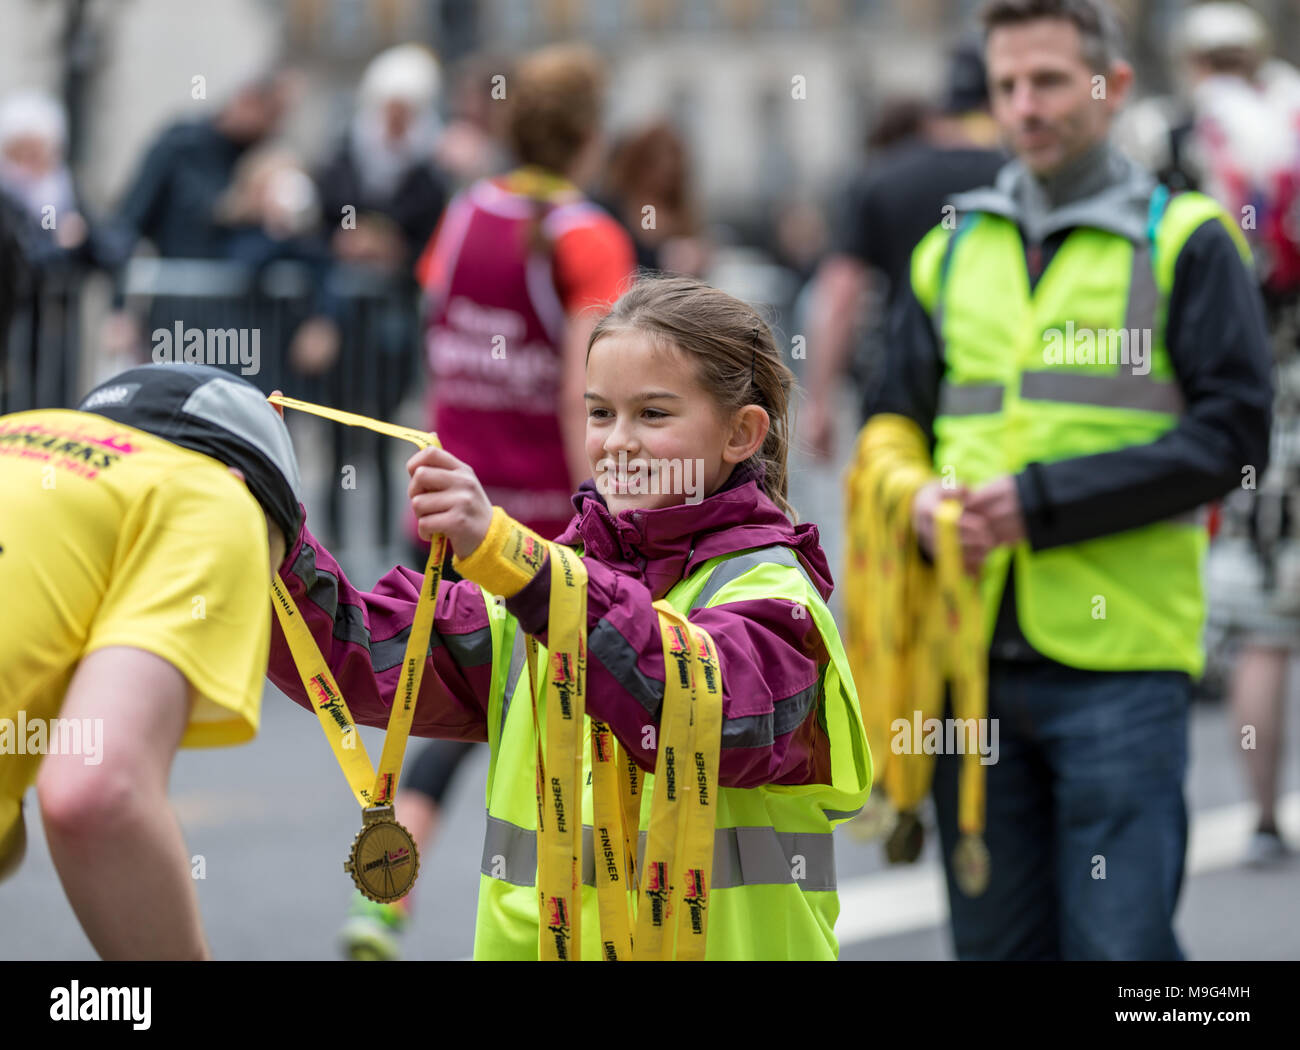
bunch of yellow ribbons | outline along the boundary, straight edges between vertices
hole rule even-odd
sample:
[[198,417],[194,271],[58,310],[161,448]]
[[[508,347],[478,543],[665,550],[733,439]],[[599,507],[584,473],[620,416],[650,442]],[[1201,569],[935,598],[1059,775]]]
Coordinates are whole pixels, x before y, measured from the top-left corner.
[[[935,564],[923,559],[911,524],[912,502],[919,489],[935,479],[924,435],[909,418],[882,414],[873,418],[860,433],[855,459],[847,479],[846,520],[849,539],[845,589],[847,653],[859,691],[872,754],[879,756],[877,778],[896,817],[886,843],[886,855],[894,862],[915,860],[921,849],[921,827],[916,813],[930,786],[934,765],[915,729],[944,721],[945,686],[950,686],[953,716],[974,729],[987,717],[987,664],[978,586],[964,571],[958,528],[962,507],[956,500],[944,500],[935,516]],[[963,751],[959,790],[959,827],[962,835],[953,860],[960,887],[971,897],[982,893],[988,882],[989,858],[982,840],[985,815],[985,779],[978,749],[972,746]],[[880,800],[872,802],[879,817]]]
[[[637,871],[637,845],[643,777],[605,723],[590,721],[593,842],[602,959],[608,960],[704,959],[712,868],[722,716],[720,670],[716,650],[709,635],[662,601],[656,602],[664,648],[665,683],[645,857]],[[586,572],[580,557],[564,546],[548,542],[551,570],[548,669],[539,675],[537,644],[529,638],[529,665],[537,746],[539,957],[544,960],[580,959],[582,871],[582,732],[586,693]]]

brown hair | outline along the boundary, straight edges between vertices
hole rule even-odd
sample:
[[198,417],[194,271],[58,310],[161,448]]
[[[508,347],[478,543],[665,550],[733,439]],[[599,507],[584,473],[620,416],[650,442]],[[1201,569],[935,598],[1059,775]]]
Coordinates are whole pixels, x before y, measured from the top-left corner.
[[625,136],[614,146],[607,167],[607,179],[610,189],[621,199],[634,205],[653,203],[661,206],[669,213],[666,219],[672,235],[692,235],[698,227],[688,176],[689,163],[685,141],[670,122],[659,120],[651,123]]
[[763,467],[762,490],[794,522],[798,516],[788,501],[789,408],[796,379],[778,351],[770,326],[752,306],[695,278],[682,276],[642,276],[616,301],[610,310],[596,325],[588,341],[587,352],[604,335],[619,331],[638,331],[680,351],[693,361],[700,385],[713,394],[718,411],[725,420],[744,405],[757,404],[767,412],[771,425],[762,446],[751,458]]
[[1095,72],[1108,73],[1122,54],[1122,35],[1113,12],[1104,0],[988,0],[979,14],[986,41],[995,28],[1048,18],[1062,19],[1073,23],[1080,33],[1083,58]]
[[509,89],[509,115],[507,129],[509,143],[519,162],[541,167],[558,174],[565,174],[583,147],[596,132],[600,123],[604,84],[603,66],[595,52],[582,45],[565,44],[546,47],[525,57],[519,65]]

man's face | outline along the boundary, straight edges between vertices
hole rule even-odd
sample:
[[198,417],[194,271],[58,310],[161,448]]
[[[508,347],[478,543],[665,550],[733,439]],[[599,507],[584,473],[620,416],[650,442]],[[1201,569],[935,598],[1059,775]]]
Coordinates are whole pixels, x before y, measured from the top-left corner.
[[1112,116],[1132,77],[1131,69],[1119,61],[1106,77],[1094,81],[1098,74],[1083,57],[1081,32],[1069,19],[1045,18],[995,28],[989,35],[986,56],[993,114],[1009,147],[1030,170],[1041,176],[1052,174],[1106,138]]

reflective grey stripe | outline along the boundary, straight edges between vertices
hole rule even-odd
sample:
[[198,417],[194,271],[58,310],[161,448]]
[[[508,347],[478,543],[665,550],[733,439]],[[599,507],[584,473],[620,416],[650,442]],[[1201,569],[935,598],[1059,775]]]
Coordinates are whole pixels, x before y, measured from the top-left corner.
[[750,550],[722,562],[714,567],[703,589],[690,606],[690,610],[704,608],[719,590],[752,569],[765,564],[778,564],[797,569],[811,588],[816,589],[799,559],[789,547],[777,544]]
[[506,717],[511,700],[526,661],[526,645],[525,634],[516,621],[509,666],[505,683],[500,724],[500,736],[504,736]]
[[663,684],[645,675],[637,666],[638,652],[607,620],[601,619],[591,631],[588,638],[588,649],[591,656],[598,660],[619,683],[623,689],[633,696],[651,716],[657,717],[661,708],[663,697]]
[[1184,407],[1183,397],[1176,381],[1164,381],[1145,376],[1129,374],[1098,375],[1053,370],[1022,373],[1020,396],[1026,400],[1042,400],[1175,414],[1181,414]]
[[945,380],[940,383],[938,416],[954,416],[999,413],[1002,408],[1004,388],[1001,384],[956,384]]
[[[520,886],[535,886],[537,866],[537,833],[488,814],[480,873]],[[592,827],[584,824],[582,831],[583,870],[582,875],[584,885],[595,886]]]
[[828,810],[823,810],[828,820],[833,820],[850,819],[858,815],[865,806],[860,806],[852,810],[848,811]]
[[[815,702],[821,686],[821,679],[804,690],[774,703],[774,711],[770,714],[737,717],[724,720],[722,732],[722,749],[770,747],[775,738],[792,731],[802,723]],[[779,544],[748,551],[719,563],[713,570],[703,589],[690,606],[690,610],[704,608],[721,589],[754,568],[766,564],[778,564],[796,569],[815,593],[816,589],[797,556],[789,547]]]
[[338,581],[336,576],[317,567],[315,549],[304,543],[290,571],[304,583],[307,599],[324,611],[333,620],[332,635],[343,642],[358,644],[369,651],[371,643],[369,632],[365,626],[363,610],[359,607],[345,604],[340,608],[338,604]]
[[722,749],[766,747],[771,746],[775,738],[793,731],[802,723],[811,709],[821,688],[821,678],[804,690],[787,698],[774,702],[774,711],[770,714],[736,717],[723,720],[721,744]]
[[[439,634],[435,631],[431,637],[428,653],[443,644],[458,665],[463,668],[482,666],[492,663],[491,631],[488,626],[463,634]],[[371,647],[372,653],[372,667],[376,673],[381,673],[400,664],[404,656],[412,625],[408,625],[391,638],[373,642]]]
[[1130,332],[1148,330],[1154,332],[1159,302],[1159,292],[1156,284],[1150,249],[1146,241],[1134,248],[1125,321],[1125,328]]
[[[805,891],[835,891],[836,875],[832,833],[788,833],[761,826],[717,829],[715,833],[712,877],[714,890],[761,884],[793,884]],[[537,860],[536,832],[488,815],[480,873],[519,886],[535,886]],[[583,825],[583,884],[595,886],[595,874],[591,826]],[[646,831],[639,832],[638,866],[643,862]]]

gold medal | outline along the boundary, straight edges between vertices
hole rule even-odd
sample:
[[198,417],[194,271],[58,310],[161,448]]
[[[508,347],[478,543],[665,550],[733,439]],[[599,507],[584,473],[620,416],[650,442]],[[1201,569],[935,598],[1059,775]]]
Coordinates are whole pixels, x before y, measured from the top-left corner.
[[924,841],[924,829],[915,811],[900,813],[893,828],[885,842],[885,853],[890,863],[913,863],[920,857]]
[[351,874],[357,887],[365,896],[379,903],[391,903],[402,898],[408,893],[418,874],[419,856],[415,840],[408,830],[394,819],[392,805],[366,808],[363,812],[363,827],[356,835],[344,870]]
[[967,896],[973,898],[982,895],[988,887],[991,867],[991,858],[988,850],[980,835],[976,833],[965,833],[961,838],[954,850],[952,860],[954,878],[962,892]]

